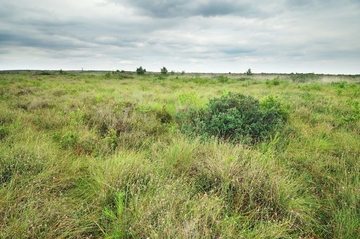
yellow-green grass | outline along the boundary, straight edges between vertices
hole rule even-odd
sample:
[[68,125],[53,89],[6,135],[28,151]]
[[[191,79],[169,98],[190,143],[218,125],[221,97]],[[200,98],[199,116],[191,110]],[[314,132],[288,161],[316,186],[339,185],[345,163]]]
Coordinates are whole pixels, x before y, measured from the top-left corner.
[[[48,75],[31,73],[0,74],[0,238],[358,238],[360,231],[360,85],[354,82],[323,83],[314,76],[304,83],[293,82],[292,78],[243,79],[232,76],[227,79],[211,76],[186,75],[159,76],[155,74],[139,76],[128,73],[95,74],[81,73],[52,73]],[[262,100],[271,95],[283,103],[290,113],[286,132],[273,135],[269,140],[253,145],[235,145],[215,139],[205,141],[183,135],[175,120],[175,115],[192,107],[205,108],[210,98],[223,96],[230,92],[246,94]]]

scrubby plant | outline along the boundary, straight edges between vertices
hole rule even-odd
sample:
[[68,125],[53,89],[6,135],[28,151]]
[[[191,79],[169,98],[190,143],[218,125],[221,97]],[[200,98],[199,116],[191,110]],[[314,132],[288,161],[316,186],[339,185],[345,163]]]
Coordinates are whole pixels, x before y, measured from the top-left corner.
[[218,77],[218,81],[222,83],[227,83],[229,80],[229,78],[227,77],[228,76],[222,75]]
[[143,69],[141,65],[140,67],[136,69],[136,73],[139,75],[144,75],[146,73],[146,69],[144,67]]
[[251,69],[249,68],[246,73],[248,75],[252,75],[253,74]]
[[169,72],[168,71],[166,67],[162,67],[164,68],[161,68],[161,74],[165,75]]
[[261,103],[256,99],[247,95],[230,93],[219,98],[215,98],[210,100],[206,108],[198,110],[190,109],[177,115],[177,118],[183,132],[193,135],[200,135],[204,137],[218,137],[236,143],[254,143],[267,138],[277,129],[281,128],[287,120],[288,113],[276,99],[271,97]]
[[271,86],[271,85],[276,86],[280,85],[281,83],[280,79],[278,78],[280,77],[277,77],[272,80],[268,80],[266,81],[266,85]]

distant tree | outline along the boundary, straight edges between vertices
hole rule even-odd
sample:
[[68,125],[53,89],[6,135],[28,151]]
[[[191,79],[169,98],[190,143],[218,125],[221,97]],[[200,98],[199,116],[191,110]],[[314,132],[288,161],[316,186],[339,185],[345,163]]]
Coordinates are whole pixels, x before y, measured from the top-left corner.
[[248,75],[252,75],[253,74],[250,68],[249,68],[246,73]]
[[168,72],[167,68],[166,67],[162,67],[164,68],[161,68],[161,74],[162,74],[166,75]]
[[141,75],[145,74],[146,70],[144,67],[143,69],[141,65],[140,67],[136,69],[136,73],[139,75]]

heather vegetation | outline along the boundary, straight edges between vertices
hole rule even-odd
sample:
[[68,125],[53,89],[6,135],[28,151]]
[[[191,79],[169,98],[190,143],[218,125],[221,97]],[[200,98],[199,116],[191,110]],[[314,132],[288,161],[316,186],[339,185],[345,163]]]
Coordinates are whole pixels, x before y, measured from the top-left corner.
[[357,78],[344,77],[342,81],[325,83],[316,74],[297,74],[257,79],[255,74],[208,76],[186,73],[156,74],[147,72],[141,67],[136,73],[120,71],[103,73],[89,72],[29,72],[0,74],[0,238],[358,238],[360,231],[360,88]]

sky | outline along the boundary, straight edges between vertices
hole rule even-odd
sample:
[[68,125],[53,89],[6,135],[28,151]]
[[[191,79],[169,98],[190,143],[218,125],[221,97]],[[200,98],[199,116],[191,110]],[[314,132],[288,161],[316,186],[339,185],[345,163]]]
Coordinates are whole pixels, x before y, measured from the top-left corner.
[[336,74],[360,74],[360,0],[259,0],[255,1],[245,0],[67,0],[0,0],[0,70],[28,69],[33,70],[124,70],[135,71],[140,65],[150,71],[159,71],[164,66],[170,71],[221,73],[242,73],[250,69],[255,73],[313,73]]

